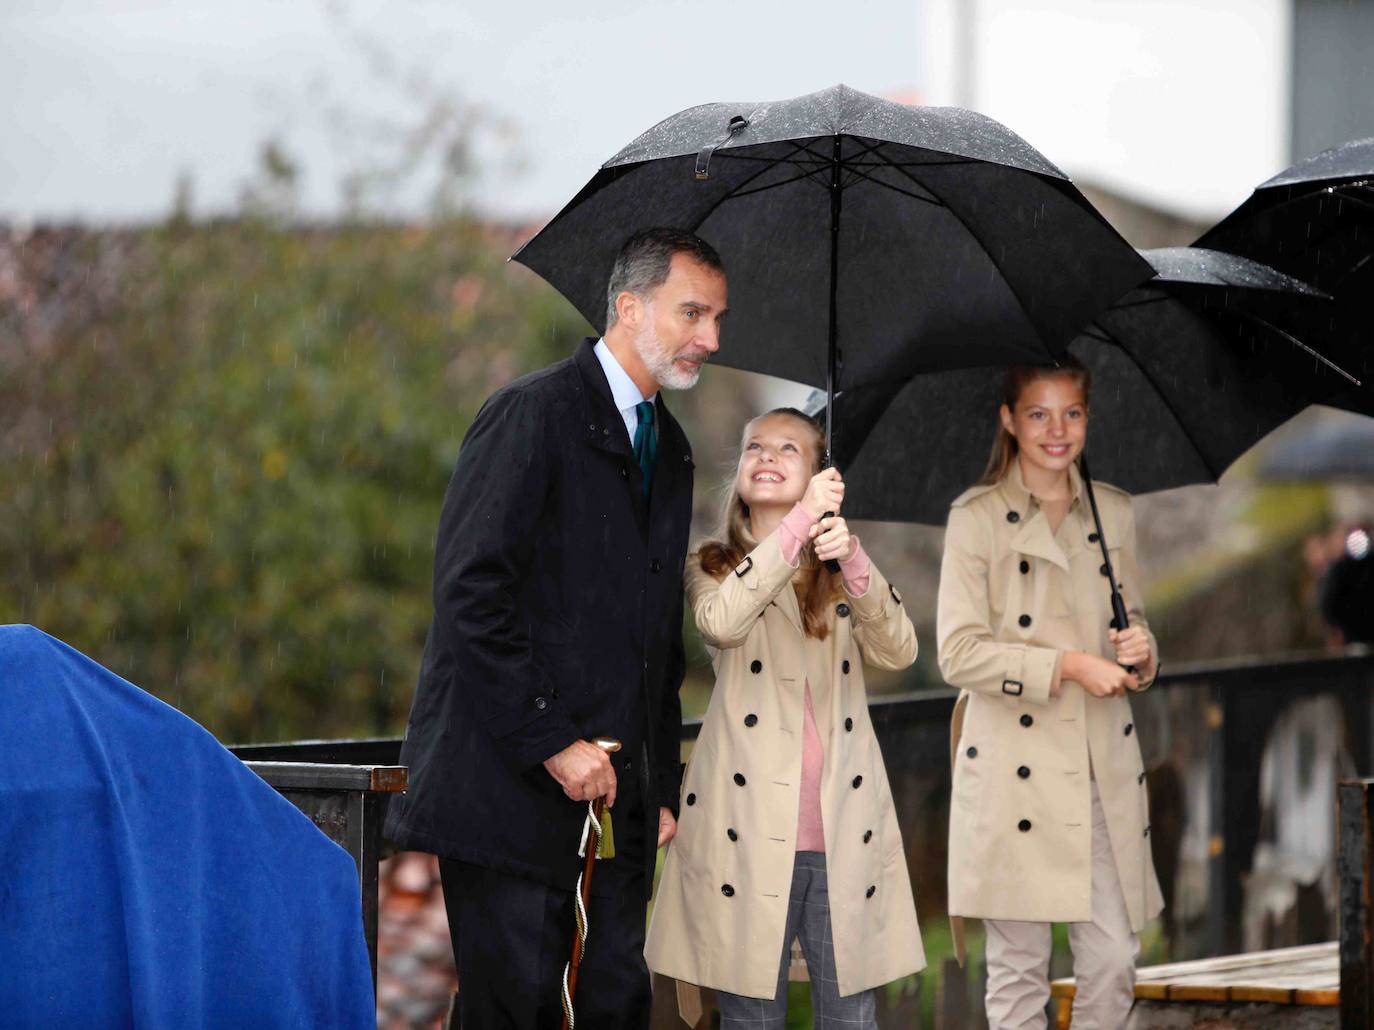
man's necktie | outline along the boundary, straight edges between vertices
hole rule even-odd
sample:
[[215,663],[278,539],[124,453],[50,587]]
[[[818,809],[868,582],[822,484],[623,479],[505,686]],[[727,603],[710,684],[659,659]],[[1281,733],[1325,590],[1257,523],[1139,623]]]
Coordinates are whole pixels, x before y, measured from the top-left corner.
[[657,440],[654,419],[654,405],[652,401],[645,401],[635,405],[638,421],[633,442],[633,448],[642,473],[644,498],[647,502],[650,494],[657,450]]

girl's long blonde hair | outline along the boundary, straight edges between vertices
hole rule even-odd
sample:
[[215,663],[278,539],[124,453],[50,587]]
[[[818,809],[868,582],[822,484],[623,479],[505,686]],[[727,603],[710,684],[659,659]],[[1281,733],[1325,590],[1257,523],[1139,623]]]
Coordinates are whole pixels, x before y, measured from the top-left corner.
[[[1091,386],[1091,372],[1079,359],[1071,355],[1064,355],[1056,366],[1017,365],[1008,367],[1003,385],[1001,402],[1013,411],[1023,392],[1031,383],[1048,378],[1063,377],[1072,379],[1082,392],[1085,406],[1088,402]],[[977,485],[994,485],[1004,478],[1018,454],[1017,440],[1001,423],[999,417],[996,433],[987,465]]]
[[[743,502],[735,485],[738,477],[738,463],[726,495],[715,539],[703,542],[698,549],[698,557],[704,571],[718,579],[733,569],[759,544],[752,534],[748,505]],[[812,548],[804,546],[801,558],[801,574],[793,580],[805,634],[823,641],[829,634],[830,612],[841,591],[841,575],[827,570],[816,557]],[[812,430],[813,474],[819,472],[824,448],[824,428],[819,421],[795,408],[781,407],[767,412],[757,418],[784,415],[799,420]],[[742,433],[740,462],[744,461]]]

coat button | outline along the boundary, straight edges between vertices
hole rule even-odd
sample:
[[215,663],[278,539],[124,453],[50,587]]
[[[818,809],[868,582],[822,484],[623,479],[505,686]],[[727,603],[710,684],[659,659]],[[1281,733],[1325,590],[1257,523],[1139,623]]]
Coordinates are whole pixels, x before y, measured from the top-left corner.
[[1031,773],[1030,769],[1025,765],[1018,767],[1017,774],[1020,778],[1025,779],[1030,777]]
[[845,730],[848,732],[852,731],[853,727],[853,720],[851,717],[847,717],[844,722]]
[[1143,835],[1144,837],[1148,838],[1150,833],[1150,827],[1148,826],[1144,828]]
[[751,728],[757,724],[758,720],[757,714],[750,713],[745,716],[743,721],[745,726]]
[[1008,511],[1006,514],[1006,520],[1010,523],[1016,524],[1015,523],[1019,522],[1020,516],[1018,512],[1014,511]]
[[837,615],[841,618],[845,618],[849,617],[851,611],[850,606],[846,603],[841,602],[836,608]]
[[622,465],[620,471],[622,478],[627,479],[629,478],[628,468]]
[[1029,614],[1022,614],[1018,620],[1019,625],[1024,628],[1029,627],[1033,621]]
[[1029,727],[1033,725],[1034,720],[1033,716],[1027,713],[1020,716],[1020,724],[1024,727]]
[[1133,731],[1133,724],[1129,723],[1124,727],[1123,732],[1125,736],[1130,736]]
[[696,795],[693,793],[689,793],[686,797],[686,804],[689,806],[693,806],[696,801]]
[[1146,778],[1146,774],[1142,771],[1138,776],[1137,784],[1143,784]]
[[966,752],[967,757],[971,759],[976,757],[978,752],[976,746],[970,746]]
[[1094,544],[1099,542],[1100,538],[1099,534],[1096,532],[1091,532],[1087,539],[1090,544]]
[[862,775],[856,775],[852,781],[852,787],[855,789],[859,788],[863,780]]
[[535,698],[534,705],[538,710],[545,710],[548,706],[548,701],[543,696]]
[[656,574],[661,572],[662,565],[659,559],[655,558],[650,561],[649,567],[651,572],[652,573]]
[[866,891],[866,898],[870,898],[873,897],[876,891],[876,885],[870,885]]
[[735,842],[738,840],[738,835],[736,831],[732,828],[727,828],[727,835],[730,841]]
[[757,674],[761,673],[763,667],[761,661],[756,659],[750,663],[750,669],[751,673]]
[[870,842],[873,834],[871,828],[870,830],[866,830],[863,836],[863,842],[866,844]]
[[1032,825],[1030,821],[1026,819],[1021,819],[1018,824],[1018,829],[1022,832],[1029,832]]
[[850,672],[850,663],[847,659],[842,662],[842,673],[847,674]]
[[1106,576],[1110,575],[1110,571],[1108,566],[1105,562],[1099,567],[1099,571],[1101,575]]
[[746,778],[742,774],[737,772],[733,777],[734,782],[739,786],[743,787],[746,783]]
[[1030,566],[1028,560],[1021,560],[1019,564],[1019,570],[1021,574],[1028,574],[1030,570]]
[[731,897],[734,895],[735,891],[732,885],[727,883],[722,885],[721,890],[722,894],[727,897]]

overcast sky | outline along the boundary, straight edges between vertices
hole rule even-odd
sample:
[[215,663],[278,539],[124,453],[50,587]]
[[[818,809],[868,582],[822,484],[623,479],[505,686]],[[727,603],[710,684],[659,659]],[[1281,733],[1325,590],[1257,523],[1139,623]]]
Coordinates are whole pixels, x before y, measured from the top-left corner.
[[[303,167],[302,197],[308,209],[328,214],[340,202],[340,178],[348,168],[393,160],[398,149],[371,132],[376,123],[415,124],[428,108],[450,98],[480,107],[487,181],[479,185],[479,202],[504,214],[540,216],[558,208],[605,159],[645,128],[678,109],[705,101],[767,99],[803,93],[842,81],[871,92],[910,89],[919,77],[916,13],[911,0],[751,2],[740,0],[598,0],[583,5],[560,0],[440,2],[436,0],[288,0],[3,0],[0,26],[0,216],[135,219],[168,211],[179,175],[190,173],[198,213],[231,207],[254,167],[260,141],[277,137]],[[425,191],[418,185],[399,198],[403,205]]]
[[[445,109],[476,119],[479,178],[468,193],[482,209],[508,217],[542,219],[557,210],[607,157],[656,121],[696,102],[774,100],[843,82],[865,91],[973,106],[1005,121],[1072,175],[1197,218],[1218,217],[1287,162],[1286,86],[1290,0],[787,0],[480,0],[0,0],[0,219],[138,220],[167,214],[180,178],[190,180],[194,215],[232,210],[265,142],[275,138],[301,169],[298,193],[304,212],[327,216],[340,211],[343,178],[352,170],[411,165],[396,134]],[[412,178],[374,196],[374,209],[420,214],[435,182],[434,165],[422,163]],[[974,40],[978,59],[966,61],[966,40]]]

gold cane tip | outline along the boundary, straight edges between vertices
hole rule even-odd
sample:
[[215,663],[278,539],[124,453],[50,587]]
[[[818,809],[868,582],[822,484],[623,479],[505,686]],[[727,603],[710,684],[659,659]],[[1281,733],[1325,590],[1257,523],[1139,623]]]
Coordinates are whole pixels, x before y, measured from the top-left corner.
[[596,746],[608,753],[615,753],[622,749],[622,743],[617,739],[606,737],[596,737],[593,742]]

